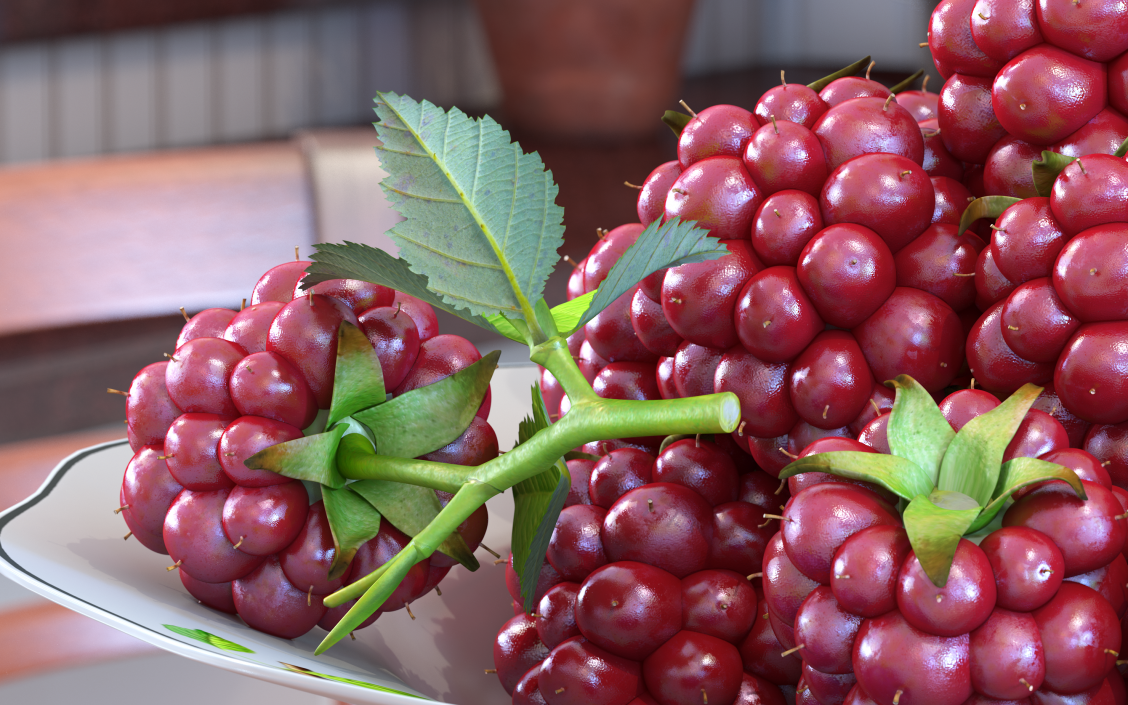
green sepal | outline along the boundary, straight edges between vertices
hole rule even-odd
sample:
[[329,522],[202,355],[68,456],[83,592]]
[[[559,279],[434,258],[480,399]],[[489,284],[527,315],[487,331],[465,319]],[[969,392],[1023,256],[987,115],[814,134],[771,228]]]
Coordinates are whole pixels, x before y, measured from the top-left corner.
[[1128,155],[1128,139],[1125,139],[1116,150],[1113,155],[1118,158],[1122,158]]
[[552,338],[559,334],[558,328],[552,312],[549,308],[545,300],[541,297],[534,305],[534,315],[539,326],[547,338]]
[[[362,480],[350,484],[349,488],[366,500],[383,515],[385,519],[406,535],[413,537],[425,529],[441,510],[442,506],[434,490],[418,486],[381,480]],[[472,571],[481,567],[461,535],[454,531],[437,549]]]
[[970,531],[977,531],[987,525],[1004,507],[1010,496],[1016,491],[1029,485],[1049,480],[1059,480],[1067,482],[1082,500],[1087,499],[1086,493],[1079,477],[1070,469],[1060,465],[1033,458],[1019,457],[1002,464],[997,486],[992,500],[983,509],[981,515],[972,526]]
[[958,228],[958,235],[962,235],[976,221],[983,218],[989,218],[993,221],[1012,205],[1023,199],[1003,196],[987,196],[976,199],[969,204],[962,214]]
[[398,554],[373,573],[380,575],[315,649],[314,654],[319,655],[357,628],[361,623],[382,606],[400,584],[417,561],[417,552],[410,543],[408,548]]
[[985,506],[992,500],[998,482],[1003,455],[1027,412],[1043,389],[1032,384],[1026,384],[997,407],[972,419],[961,428],[949,445],[942,462],[937,487],[942,490],[961,492],[975,499],[981,506]]
[[492,351],[471,365],[437,382],[402,394],[382,404],[353,414],[353,418],[365,424],[372,432],[378,453],[385,456],[415,458],[443,447],[457,439],[470,424],[486,393],[500,357],[500,351]]
[[288,441],[268,447],[247,459],[244,464],[251,469],[266,469],[290,478],[315,482],[334,488],[342,488],[346,481],[337,468],[336,457],[338,446],[347,427],[343,425],[338,425],[327,432]]
[[331,427],[343,418],[361,410],[383,403],[387,397],[379,359],[373,346],[361,329],[347,321],[342,321],[338,331],[338,346],[332,398],[326,427]]
[[907,375],[900,375],[885,385],[895,387],[896,395],[887,430],[888,440],[892,454],[912,461],[928,473],[932,486],[936,486],[940,467],[948,445],[955,436],[955,432],[944,417],[930,394],[914,379]]
[[283,667],[293,672],[330,681],[356,686],[379,692],[395,694],[423,700],[421,696],[367,682],[318,672],[299,666],[283,662],[279,662]]
[[492,314],[484,317],[496,330],[502,336],[519,343],[526,344],[530,342],[524,338],[521,333],[511,320],[500,314]]
[[1050,197],[1054,182],[1063,169],[1077,159],[1047,150],[1043,150],[1040,158],[1033,160],[1032,165],[1033,182],[1037,195],[1041,197]]
[[329,578],[334,579],[344,574],[360,546],[375,537],[379,531],[382,515],[367,501],[348,487],[337,489],[322,487],[323,503],[333,538],[335,551],[333,561],[329,571]]
[[[980,507],[969,497],[962,495],[958,498],[941,490],[936,490],[928,495],[920,495],[912,499],[903,514],[904,525],[912,548],[925,573],[936,587],[943,588],[947,581],[954,556],[960,540],[981,512]],[[943,504],[956,506],[975,505],[965,508],[944,508]]]
[[856,75],[861,70],[867,67],[871,61],[871,57],[867,55],[863,58],[829,75],[808,84],[808,87],[816,92],[819,92],[833,81],[839,78]]
[[659,456],[671,445],[677,441],[696,438],[696,434],[673,434],[675,435],[666,436],[662,441],[659,447]]
[[924,70],[922,69],[916,72],[891,88],[889,89],[891,93],[895,95],[909,89],[914,82],[924,74]]
[[814,454],[797,459],[782,469],[778,477],[782,480],[806,472],[823,472],[846,478],[870,482],[880,486],[907,500],[931,492],[934,487],[926,471],[910,460],[896,456],[858,451],[834,451]]
[[589,460],[594,462],[598,462],[602,456],[586,453],[579,451],[570,451],[564,455],[565,461],[576,460]]
[[682,131],[692,118],[690,115],[672,110],[666,110],[661,119],[663,123],[667,125],[674,132],[675,136],[680,137]]
[[[514,514],[511,543],[514,569],[518,576],[523,605],[526,613],[531,614],[535,609],[534,601],[536,586],[544,562],[549,541],[570,488],[570,475],[562,457],[545,471],[513,485]],[[532,417],[527,417],[519,423],[518,444],[527,442],[540,431],[549,428],[549,418],[537,383],[532,388]]]
[[224,638],[199,629],[191,629],[168,624],[163,624],[165,628],[179,635],[196,640],[226,651],[245,653],[255,653],[253,650]]
[[590,306],[592,301],[598,292],[598,289],[587,293],[572,300],[556,306],[551,309],[557,328],[561,333],[565,337],[576,331],[584,314]]
[[640,233],[635,243],[630,246],[610,270],[587,308],[579,320],[576,327],[582,326],[648,276],[659,270],[686,264],[718,259],[729,254],[727,247],[714,238],[710,237],[710,232],[697,226],[696,221],[684,221],[676,218],[665,222],[654,221]]

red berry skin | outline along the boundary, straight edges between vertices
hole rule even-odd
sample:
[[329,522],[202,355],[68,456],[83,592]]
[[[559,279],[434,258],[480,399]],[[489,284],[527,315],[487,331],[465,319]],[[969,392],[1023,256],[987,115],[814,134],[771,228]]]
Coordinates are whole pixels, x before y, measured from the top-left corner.
[[914,552],[910,553],[903,564],[898,578],[897,605],[905,619],[914,627],[922,631],[939,636],[954,637],[977,628],[988,618],[996,602],[996,586],[990,563],[985,553],[972,542],[960,538],[945,587],[937,587],[925,573]]
[[949,423],[954,431],[959,431],[970,420],[985,413],[998,406],[1000,402],[995,396],[981,389],[965,389],[954,392],[943,399],[938,405],[942,414]]
[[691,631],[680,631],[643,662],[643,676],[649,693],[662,705],[679,705],[683,703],[698,702],[698,698],[714,697],[717,702],[729,703],[735,700],[740,690],[743,674],[740,654],[735,646],[715,637]]
[[1052,146],[1052,151],[1071,157],[1083,157],[1087,155],[1112,155],[1128,135],[1128,121],[1122,115],[1112,108],[1105,108],[1073,134]]
[[1014,204],[1001,214],[996,222],[990,245],[995,265],[1005,278],[1017,285],[1036,278],[1049,276],[1053,269],[1054,263],[1066,242],[1067,238],[1058,222],[1051,213],[1050,198],[1027,198]]
[[879,416],[891,411],[895,398],[895,393],[882,383],[875,383],[868,402],[864,405],[861,413],[847,426],[851,436],[857,436],[871,422]]
[[729,241],[725,243],[730,253],[716,260],[679,266],[669,270],[663,281],[662,290],[662,310],[672,328],[687,341],[699,345],[723,350],[734,346],[738,341],[734,320],[734,312],[740,293],[748,279],[763,267],[746,242]]
[[235,606],[241,618],[253,628],[284,639],[294,639],[304,634],[317,625],[327,611],[321,596],[311,595],[293,586],[286,578],[275,555],[264,560],[252,573],[232,582],[232,593]]
[[831,705],[843,705],[846,697],[856,684],[856,678],[853,673],[841,674],[825,674],[804,663],[803,668],[802,683],[813,697],[815,703]]
[[985,54],[996,61],[1006,62],[1026,50],[1042,42],[1043,38],[1040,30],[1034,2],[1013,2],[1009,0],[978,0],[972,9],[970,30],[974,44]]
[[231,321],[220,337],[237,344],[249,354],[265,351],[270,325],[277,314],[285,304],[279,301],[266,301],[243,308]]
[[1128,52],[1108,64],[1109,88],[1109,102],[1111,107],[1123,115],[1128,114]]
[[736,572],[745,576],[760,571],[767,543],[775,532],[773,527],[764,524],[764,509],[745,501],[736,501],[718,505],[714,508],[713,523],[713,536],[709,550],[708,568],[723,569]]
[[932,175],[931,179],[935,195],[935,205],[932,218],[932,225],[939,224],[958,225],[962,214],[973,198],[965,186],[954,178]]
[[292,543],[303,530],[308,512],[309,498],[304,486],[298,479],[285,483],[266,487],[248,488],[238,486],[232,489],[225,503],[223,513],[223,529],[229,540],[245,553],[260,556],[272,555],[284,549]]
[[428,304],[420,300],[397,291],[392,306],[401,309],[413,319],[418,331],[420,342],[428,340],[439,334],[438,320],[433,308]]
[[1128,420],[1128,352],[1123,344],[1128,334],[1128,321],[1085,324],[1078,329],[1059,359],[1054,374],[1054,386],[1063,404],[1073,413],[1084,420],[1100,424],[1117,424]]
[[1080,325],[1080,321],[1071,314],[1057,294],[1050,277],[1042,277],[1025,282],[1015,289],[1005,301],[1000,316],[1001,331],[1004,342],[1020,357],[1035,362],[1051,363],[1056,362],[1060,354]]
[[1125,612],[1126,604],[1125,586],[1128,582],[1128,564],[1122,552],[1108,565],[1090,572],[1068,578],[1065,580],[1088,586],[1100,594],[1109,604],[1116,614],[1118,619],[1122,619]]
[[1116,425],[1094,425],[1085,436],[1083,444],[1084,449],[1096,457],[1108,471],[1114,485],[1120,487],[1128,486],[1128,424]]
[[1088,499],[1083,501],[1064,483],[1048,483],[1020,499],[1005,512],[1003,526],[1025,526],[1046,534],[1060,548],[1064,558],[1064,577],[1080,575],[1105,565],[1121,552],[1127,531],[1122,519],[1115,518],[1124,511],[1111,492],[1098,484],[1081,480]]
[[1045,385],[1042,393],[1035,401],[1033,407],[1048,413],[1060,422],[1065,428],[1070,440],[1070,447],[1080,448],[1084,446],[1084,440],[1092,424],[1077,417],[1062,404],[1051,381]]
[[1057,692],[1077,692],[1099,685],[1114,665],[1121,647],[1121,631],[1113,608],[1097,592],[1083,585],[1065,582],[1050,602],[1033,613],[1043,643],[1046,668],[1044,687]]
[[995,75],[992,92],[992,104],[998,120],[1008,133],[1034,145],[1050,145],[1063,139],[1079,129],[1105,107],[1107,95],[1107,77],[1104,65],[1077,56],[1048,44],[1043,44],[1026,51],[1009,62]]
[[533,619],[523,614],[515,616],[507,622],[497,634],[493,649],[493,658],[499,681],[508,694],[512,694],[514,689],[526,672],[536,666],[548,656],[550,650],[541,642]]
[[1046,604],[1053,596],[1061,584],[1065,574],[1064,558],[1061,551],[1049,537],[1039,531],[1024,526],[1011,526],[997,529],[981,541],[980,547],[987,557],[995,577],[997,595],[996,601],[999,608],[1020,612],[1030,612]]
[[293,294],[297,283],[305,274],[305,270],[312,262],[299,260],[278,265],[267,271],[258,281],[253,289],[250,304],[253,305],[268,301],[287,303],[293,299]]
[[864,621],[855,640],[854,665],[858,684],[877,704],[891,705],[897,692],[902,692],[898,702],[944,705],[959,705],[972,695],[969,662],[969,636],[943,637],[924,633],[912,627],[897,610],[881,616]]
[[598,396],[605,399],[653,400],[661,398],[657,388],[654,365],[649,363],[633,362],[613,362],[604,367],[599,373],[593,383],[593,388]]
[[[550,589],[564,580],[548,561],[544,561],[535,589],[533,605],[537,604]],[[524,600],[521,595],[518,575],[513,567],[513,557],[510,553],[506,566],[505,579],[507,590],[517,605],[524,605]]]
[[289,478],[269,470],[247,468],[245,462],[248,458],[270,446],[303,437],[301,429],[273,420],[260,417],[244,416],[229,423],[219,438],[217,452],[218,460],[228,478],[237,485],[248,487],[263,487],[288,482]]
[[923,90],[907,90],[896,94],[895,100],[901,105],[910,111],[919,122],[936,118],[939,98],[938,94]]
[[667,194],[682,170],[677,160],[673,160],[662,164],[655,168],[648,176],[642,185],[637,202],[637,213],[641,224],[648,225],[664,217]]
[[878,98],[857,98],[840,103],[823,115],[812,129],[822,142],[828,166],[832,170],[853,158],[865,154],[884,152],[901,156],[919,165],[923,163],[924,153],[923,136],[912,114],[894,101]]
[[664,569],[680,579],[707,566],[709,544],[712,538],[712,511],[709,503],[694,491],[682,486],[669,483],[653,483],[624,494],[608,512],[603,526],[602,537],[605,554],[610,561],[639,561]]
[[1025,383],[1041,384],[1053,379],[1053,364],[1033,362],[1022,358],[1007,346],[1002,334],[1000,320],[1004,302],[999,302],[988,308],[975,324],[967,338],[966,348],[967,360],[973,375],[979,385],[1001,398],[1006,398]]
[[586,259],[584,270],[584,281],[585,291],[592,291],[600,286],[611,269],[629,247],[634,244],[644,228],[640,223],[633,223],[619,226],[610,231],[597,242]]
[[792,499],[784,511],[781,532],[787,555],[798,570],[808,577],[824,585],[829,585],[834,552],[849,537],[865,528],[881,524],[899,526],[900,521],[888,505],[871,492],[860,488],[836,483],[823,483],[809,488]]
[[593,644],[617,656],[637,661],[643,660],[681,629],[683,609],[681,583],[677,578],[664,570],[645,564],[632,561],[618,561],[596,570],[584,580],[577,598],[575,616],[579,631]]
[[825,101],[812,89],[804,84],[784,84],[773,87],[762,94],[755,107],[754,112],[762,125],[770,123],[772,116],[778,121],[785,120],[798,124],[810,129],[829,108]]
[[887,98],[890,94],[890,90],[880,83],[865,77],[853,76],[837,78],[820,91],[819,95],[828,105],[832,107],[852,98],[869,97]]
[[165,461],[160,459],[164,452],[162,446],[142,446],[127,464],[120,493],[122,516],[135,538],[151,551],[163,554],[168,553],[163,540],[163,526],[165,516],[172,502],[183,488],[170,474]]
[[749,582],[743,575],[727,570],[705,570],[682,579],[683,628],[695,632],[709,635],[733,644],[739,644],[751,629],[756,617],[757,595]]
[[1043,148],[1028,143],[1008,134],[1001,139],[991,148],[984,166],[983,177],[984,188],[992,194],[1021,198],[1037,197],[1030,165],[1033,160],[1039,158]]
[[675,356],[673,381],[679,397],[685,398],[713,393],[715,373],[723,354],[722,350],[699,346],[687,341],[680,344]]
[[1112,490],[1113,486],[1109,473],[1097,458],[1084,449],[1072,447],[1052,451],[1040,456],[1040,459],[1067,467],[1075,472],[1079,478],[1102,485],[1106,488]]
[[654,457],[641,450],[633,448],[622,448],[611,452],[599,459],[593,468],[589,482],[588,490],[593,504],[609,510],[624,493],[651,482]]
[[1003,463],[1018,457],[1039,458],[1046,454],[1069,447],[1069,438],[1063,426],[1049,414],[1036,409],[1031,409],[1027,413],[1004,452]]
[[364,311],[377,307],[387,307],[392,305],[395,297],[395,291],[388,287],[360,280],[342,279],[335,279],[321,282],[305,289],[300,280],[295,289],[293,298],[312,293],[336,298],[347,306],[358,316]]
[[249,355],[239,362],[232,371],[229,383],[231,398],[240,415],[266,417],[299,428],[305,428],[312,423],[317,413],[317,405],[313,394],[301,373],[277,353],[262,352]]
[[596,462],[582,457],[572,460],[566,461],[566,466],[569,472],[570,480],[570,487],[568,495],[565,500],[565,507],[579,505],[593,505],[589,492],[590,478]]
[[843,705],[877,705],[873,699],[869,697],[859,685],[855,684],[851,689],[843,702]]
[[225,330],[237,312],[229,309],[219,308],[210,308],[202,311],[193,316],[183,327],[177,339],[176,346],[178,348],[188,341],[196,338],[207,337],[222,338]]
[[994,113],[992,102],[992,78],[967,76],[957,73],[948,78],[940,94],[939,119],[941,126],[941,138],[949,152],[956,159],[967,163],[984,164],[993,146],[1007,134]]
[[642,289],[638,287],[632,296],[630,306],[630,324],[639,342],[650,352],[659,356],[674,356],[683,339],[676,333],[664,316],[660,303],[646,296]]
[[867,319],[852,331],[860,346],[877,380],[893,379],[899,374],[910,374],[926,389],[934,392],[943,389],[958,373],[962,360],[964,334],[959,318],[949,305],[931,294],[909,287],[897,287],[885,302]]
[[170,397],[165,383],[168,361],[149,364],[138,372],[131,383],[127,397],[126,410],[131,449],[137,452],[142,446],[163,444],[169,426],[182,413]]
[[752,113],[745,109],[733,105],[719,104],[705,108],[695,115],[681,131],[678,142],[678,161],[683,170],[702,159],[715,156],[741,156],[751,137],[761,124]]
[[744,166],[765,195],[788,189],[795,189],[814,195],[819,194],[828,172],[826,161],[821,144],[815,134],[805,127],[786,121],[777,121],[759,128],[751,137],[743,154]]
[[1087,229],[1069,241],[1062,250],[1053,269],[1054,288],[1069,311],[1083,322],[1110,321],[1128,320],[1128,300],[1123,291],[1124,277],[1128,276],[1128,223],[1111,223]]
[[166,369],[165,381],[169,395],[174,404],[184,412],[207,413],[231,416],[239,415],[230,396],[229,377],[237,364],[247,354],[240,346],[219,338],[197,338],[186,343],[178,349]]
[[643,691],[643,684],[640,664],[612,654],[587,641],[581,637],[573,637],[552,650],[542,665],[539,679],[540,691],[548,705],[627,705]]
[[819,334],[814,340],[792,363],[789,388],[792,404],[802,419],[820,428],[833,429],[847,425],[859,414],[869,398],[874,381],[861,349],[852,335],[846,331],[828,330]]
[[994,251],[989,247],[985,247],[979,254],[976,264],[976,268],[974,280],[976,289],[976,306],[985,311],[993,305],[1006,299],[1017,285],[1006,278],[999,271],[994,261]]
[[683,439],[670,444],[657,458],[653,471],[653,481],[679,484],[695,491],[714,506],[737,500],[738,495],[739,479],[736,467],[732,460],[713,443],[690,439]]
[[361,329],[372,344],[380,364],[385,389],[394,389],[400,385],[414,364],[419,352],[420,344],[419,332],[414,320],[406,312],[391,306],[369,308],[358,315],[358,322]]
[[323,595],[336,591],[344,584],[343,576],[330,580],[327,575],[335,555],[335,546],[322,500],[310,505],[305,523],[297,537],[284,549],[279,553],[280,564],[288,580],[300,589],[305,588],[314,594]]
[[164,443],[164,455],[167,459],[169,472],[177,482],[188,489],[199,491],[226,489],[232,487],[233,483],[224,472],[217,454],[217,448],[224,430],[234,419],[213,414],[189,413],[178,417],[170,427]]
[[600,534],[607,511],[601,507],[589,505],[574,505],[563,510],[558,519],[550,540],[547,552],[547,558],[566,581],[581,582],[593,571],[606,564],[607,560],[600,538]]
[[196,598],[200,603],[217,610],[233,615],[237,614],[232,594],[232,587],[230,582],[217,584],[207,583],[197,580],[181,569],[178,571],[182,584],[192,597]]
[[165,518],[163,530],[164,543],[171,558],[193,577],[204,582],[219,583],[229,582],[247,575],[263,561],[262,557],[252,556],[235,549],[223,532],[222,523],[223,507],[229,492],[225,489],[199,492],[185,489],[174,499]]
[[830,587],[821,585],[809,595],[800,607],[795,619],[795,641],[804,645],[800,650],[805,663],[824,673],[843,674],[853,672],[852,655],[853,645],[863,618],[843,610],[835,598]]
[[978,46],[973,38],[970,19],[976,0],[943,0],[935,8],[931,16],[928,33],[928,44],[936,69],[945,80],[955,73],[973,76],[994,76],[1003,65],[1002,61],[990,57]]
[[[381,522],[379,532],[376,536],[360,546],[355,554],[346,584],[350,584],[371,573],[386,563],[406,547],[411,539],[385,520]],[[428,574],[428,565],[424,563],[416,563],[408,572],[405,578],[380,608],[380,612],[391,612],[401,609],[420,595],[424,589]]]
[[739,156],[716,156],[701,160],[683,171],[671,188],[666,200],[665,219],[678,218],[697,221],[700,227],[709,229],[714,237],[723,240],[748,239],[754,215],[765,195],[746,170]]
[[752,246],[755,253],[766,266],[782,265],[796,266],[803,248],[824,226],[820,209],[816,197],[802,191],[791,189],[776,192],[767,197],[759,209],[753,223]]
[[[420,351],[415,363],[401,384],[392,392],[397,396],[418,388],[432,384],[470,366],[481,359],[481,355],[473,344],[458,335],[437,335],[423,342],[420,347]],[[483,401],[483,405],[487,404],[489,398],[487,393],[487,401]]]
[[757,617],[751,630],[740,645],[739,650],[746,672],[765,679],[778,686],[797,683],[802,674],[802,660],[794,653],[783,656],[784,646],[773,631],[769,618],[769,611],[766,601],[760,601],[757,610]]
[[1128,8],[1123,3],[1113,2],[1078,3],[1067,6],[1045,0],[1038,0],[1037,5],[1038,24],[1045,41],[1067,51],[1094,61],[1107,62],[1128,50]]
[[528,670],[514,688],[512,695],[513,699],[512,701],[513,705],[547,705],[539,690],[539,677],[541,665],[537,664]]
[[[584,326],[586,341],[600,356],[612,362],[652,362],[657,360],[658,354],[648,348],[634,330],[635,323],[632,314],[632,302],[638,288],[623,294]],[[659,310],[654,314],[653,321],[668,330],[657,332],[657,336],[666,335],[676,339],[680,339],[677,332],[672,329]],[[669,345],[668,341],[659,341],[664,345]]]
[[[799,419],[791,400],[788,387],[790,366],[786,363],[766,363],[747,351],[736,349],[725,353],[717,367],[714,379],[714,392],[732,392],[738,397],[741,407],[741,417],[745,425],[744,434],[758,438],[770,439],[786,434]],[[778,454],[781,463],[787,458],[782,454]],[[775,446],[770,449],[775,454]]]
[[318,408],[328,409],[331,399],[336,358],[338,329],[343,320],[358,326],[357,318],[348,307],[336,299],[315,294],[311,294],[286,305],[277,315],[272,323],[268,336],[267,351],[278,353],[302,373],[315,397]]
[[872,618],[895,609],[898,577],[903,563],[912,550],[904,528],[886,525],[879,525],[864,529],[847,539],[835,552],[831,572],[830,589],[841,608],[860,617]]
[[576,623],[575,608],[581,586],[572,582],[564,582],[556,585],[547,591],[538,604],[534,617],[537,633],[540,639],[549,650],[553,649],[568,638],[581,635]]
[[930,177],[942,176],[957,180],[963,179],[965,169],[965,165],[955,158],[948,150],[942,138],[938,120],[932,119],[923,121],[920,124],[924,146],[924,156],[920,165]]
[[871,229],[886,243],[892,252],[897,252],[915,238],[929,226],[935,205],[935,193],[929,176],[917,162],[891,154],[865,154],[838,166],[827,179],[820,194],[820,206],[825,223],[854,223]]
[[[824,483],[837,483],[862,487],[874,492],[888,501],[895,502],[895,495],[872,483],[839,477],[831,474],[818,472],[805,472],[787,479],[787,483],[791,496],[796,495],[811,486]],[[848,451],[868,453],[873,452],[872,448],[854,439],[830,436],[815,440],[803,449],[799,456],[801,458],[820,453],[842,451]]]
[[775,265],[756,273],[748,281],[741,292],[735,311],[736,330],[742,347],[764,362],[788,362],[800,354],[825,327],[814,305],[800,284],[795,267]]
[[930,293],[944,301],[955,311],[962,311],[973,305],[976,295],[973,277],[963,276],[974,271],[976,259],[986,244],[970,231],[958,236],[958,225],[933,224],[914,240],[897,252],[894,257],[897,286],[911,287]]
[[1020,700],[1041,686],[1045,673],[1045,662],[1042,643],[1033,615],[995,608],[985,622],[970,634],[970,668],[972,685],[978,693],[999,700]]
[[890,296],[896,286],[896,274],[893,256],[888,246],[874,232],[865,226],[852,224],[829,225],[804,247],[796,272],[798,280],[824,322],[840,328],[851,328],[860,324],[875,312]]

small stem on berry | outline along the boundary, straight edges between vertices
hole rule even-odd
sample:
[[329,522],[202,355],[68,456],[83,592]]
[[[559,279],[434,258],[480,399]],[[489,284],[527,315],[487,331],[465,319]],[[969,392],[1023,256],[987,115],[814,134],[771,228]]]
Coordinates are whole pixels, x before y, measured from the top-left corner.
[[697,117],[697,113],[691,108],[688,105],[684,100],[679,100],[679,102],[693,117]]
[[437,596],[441,597],[442,595],[441,588],[437,586],[436,585],[435,591]]
[[642,185],[637,185],[633,184],[628,181],[624,181],[624,185],[633,189],[640,190],[644,189]]
[[927,85],[931,75],[925,74],[922,82],[921,91],[923,93],[927,93]]
[[750,581],[755,579],[762,578],[762,572],[759,572],[748,575],[747,578]]
[[246,309],[246,298],[242,298],[240,308],[240,312]]
[[775,495],[779,495],[787,484],[787,479],[782,479],[779,486],[777,489],[774,493]]
[[797,652],[802,649],[805,648],[805,644],[800,644],[796,646],[781,653],[781,657],[785,657]]
[[493,565],[500,565],[508,562],[508,558],[502,558],[498,557],[500,558],[493,560]]
[[175,564],[166,568],[167,569],[165,570],[170,572],[175,569],[179,568],[182,563],[182,560],[177,560]]
[[799,459],[799,456],[790,452],[781,446],[778,450],[785,455],[793,460]]
[[785,71],[781,69],[780,75],[781,81],[781,83],[785,88],[787,84],[785,77]]
[[185,321],[190,321],[190,318],[186,312],[185,308],[183,307],[179,307],[180,313],[181,311],[183,318],[184,316]]
[[128,540],[133,534],[132,530],[123,537],[123,540]]
[[497,673],[497,669],[484,669],[484,673],[487,674],[495,674]]
[[898,689],[894,695],[893,701],[893,705],[898,705],[900,699],[904,692],[902,689]]
[[114,514],[119,514],[130,506],[129,504],[125,504],[114,510],[113,511]]
[[778,126],[774,115],[770,115],[770,119],[772,123],[775,134],[779,134]]
[[129,395],[128,393],[123,391],[112,388],[107,388],[107,392],[112,394],[116,394],[128,397]]
[[404,607],[411,620],[415,622],[416,618],[411,609],[409,603],[405,603]]
[[873,68],[877,61],[871,61],[867,68],[865,75],[865,80],[870,80],[870,74]]
[[887,98],[883,106],[883,112],[887,110],[889,104],[893,101],[895,95],[891,94]]

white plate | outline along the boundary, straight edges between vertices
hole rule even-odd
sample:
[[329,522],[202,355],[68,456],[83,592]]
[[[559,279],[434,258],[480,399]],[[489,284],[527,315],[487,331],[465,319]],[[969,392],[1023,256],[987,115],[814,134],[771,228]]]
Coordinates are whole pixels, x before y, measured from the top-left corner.
[[[0,573],[49,599],[173,653],[259,679],[355,704],[404,705],[424,700],[472,705],[503,702],[508,698],[495,676],[482,673],[493,666],[492,648],[497,629],[513,615],[502,566],[492,566],[492,557],[479,551],[482,567],[474,574],[457,566],[441,584],[442,598],[433,593],[413,603],[414,621],[402,610],[382,616],[374,625],[357,633],[357,641],[345,640],[317,658],[312,653],[326,632],[317,628],[297,640],[284,640],[251,629],[235,617],[202,606],[183,589],[176,571],[168,572],[169,557],[148,551],[135,540],[121,541],[128,528],[112,511],[117,505],[122,472],[133,454],[124,440],[87,448],[66,458],[33,496],[0,515]],[[511,498],[502,495],[490,502],[490,523],[485,543],[500,551],[508,551],[512,512]],[[165,625],[202,631],[250,650],[237,652],[181,635]],[[290,670],[286,665],[319,673],[320,677]]]

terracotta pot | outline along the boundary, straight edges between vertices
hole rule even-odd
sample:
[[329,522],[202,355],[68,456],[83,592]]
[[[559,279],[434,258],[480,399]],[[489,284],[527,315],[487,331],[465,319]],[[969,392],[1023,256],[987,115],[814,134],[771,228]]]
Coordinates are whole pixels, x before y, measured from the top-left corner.
[[618,140],[646,137],[653,135],[665,110],[675,107],[675,93],[680,81],[680,64],[694,0],[477,0],[503,90],[503,115],[508,127],[553,137]]

